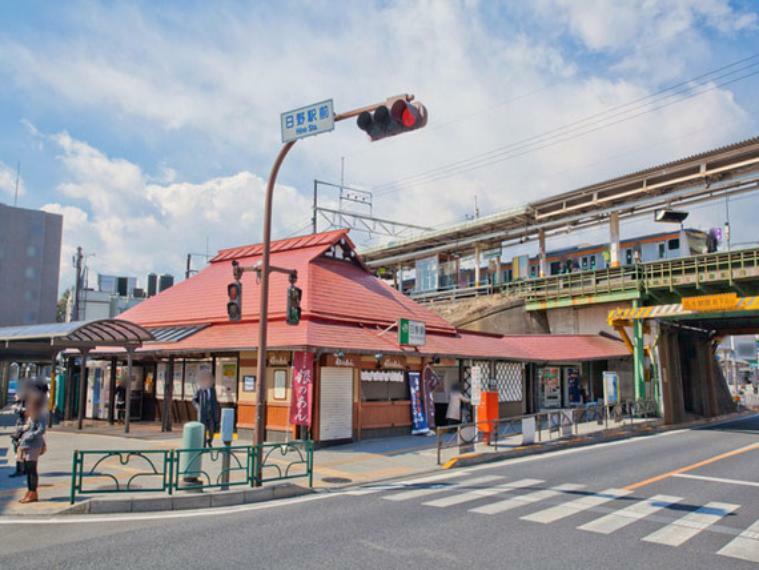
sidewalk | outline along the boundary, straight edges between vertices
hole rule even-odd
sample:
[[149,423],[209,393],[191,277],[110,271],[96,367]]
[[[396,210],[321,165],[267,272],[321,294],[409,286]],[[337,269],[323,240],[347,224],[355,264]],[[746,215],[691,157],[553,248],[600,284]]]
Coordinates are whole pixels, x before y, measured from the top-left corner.
[[[181,426],[170,433],[161,433],[159,426],[152,424],[133,424],[131,434],[123,435],[123,426],[110,426],[103,422],[89,422],[81,433],[72,426],[57,426],[47,432],[47,453],[40,459],[40,502],[32,505],[20,505],[17,501],[25,493],[25,478],[7,478],[13,470],[14,461],[9,437],[12,415],[0,411],[0,515],[17,514],[51,514],[69,506],[70,477],[73,450],[122,449],[158,450],[179,448],[181,444]],[[321,489],[409,476],[437,470],[437,438],[433,436],[407,436],[368,440],[339,446],[317,449],[314,454],[314,488]],[[498,440],[498,450],[521,449],[522,437],[518,435]],[[574,439],[598,432],[605,427],[592,422],[578,425],[578,434]],[[121,470],[122,474],[128,476],[137,472],[132,465],[122,466],[110,464],[109,469]],[[459,454],[458,445],[443,450],[442,462]],[[551,437],[544,429],[542,443],[561,439],[560,434],[554,433]],[[493,450],[492,446],[478,443],[475,450],[480,453]],[[305,479],[295,479],[294,484],[306,485]],[[142,497],[150,497],[154,494],[138,493]],[[167,497],[164,492],[155,497]],[[249,442],[237,441],[241,446]]]

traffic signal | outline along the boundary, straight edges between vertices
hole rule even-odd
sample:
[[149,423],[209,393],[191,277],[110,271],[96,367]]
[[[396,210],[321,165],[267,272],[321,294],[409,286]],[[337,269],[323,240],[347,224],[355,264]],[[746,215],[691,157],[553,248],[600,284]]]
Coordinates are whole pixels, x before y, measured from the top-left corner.
[[358,115],[357,124],[361,130],[365,131],[373,141],[418,129],[426,125],[428,116],[426,108],[421,103],[408,101],[404,96],[393,100],[389,100],[387,104],[377,107],[373,112],[365,111]]
[[239,281],[235,281],[228,284],[228,297],[227,310],[229,321],[237,321],[241,320],[242,312],[242,285]]
[[302,290],[293,284],[291,284],[288,289],[287,306],[287,323],[291,325],[298,325],[301,317],[301,309],[300,304],[302,296]]

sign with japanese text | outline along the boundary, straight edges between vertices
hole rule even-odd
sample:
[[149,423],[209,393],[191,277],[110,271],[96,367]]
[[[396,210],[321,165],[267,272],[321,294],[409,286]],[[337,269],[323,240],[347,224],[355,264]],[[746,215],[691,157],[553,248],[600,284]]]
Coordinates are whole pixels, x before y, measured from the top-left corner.
[[334,119],[333,102],[331,99],[286,112],[281,114],[281,128],[282,142],[285,143],[309,136],[315,135],[334,130]]
[[482,370],[480,366],[472,366],[471,371],[470,402],[472,406],[478,406],[481,401],[482,377]]
[[293,425],[310,426],[312,420],[313,376],[314,363],[313,354],[308,352],[295,352],[293,356],[293,368],[292,393],[290,413],[290,423]]
[[409,383],[409,387],[411,403],[412,427],[412,434],[424,434],[430,431],[429,429],[425,412],[421,382],[421,376],[419,372],[408,372]]
[[401,318],[398,322],[398,344],[402,346],[423,346],[426,342],[426,327],[424,322]]
[[733,310],[737,307],[738,301],[738,297],[736,293],[725,293],[721,294],[705,295],[693,297],[684,297],[682,300],[682,306],[684,310],[699,312],[722,311]]

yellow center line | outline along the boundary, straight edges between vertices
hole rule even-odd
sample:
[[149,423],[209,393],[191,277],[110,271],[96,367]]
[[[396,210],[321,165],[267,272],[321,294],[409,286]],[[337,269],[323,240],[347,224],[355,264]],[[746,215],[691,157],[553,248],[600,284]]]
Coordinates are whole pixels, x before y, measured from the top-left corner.
[[630,490],[634,490],[673,476],[682,473],[694,470],[701,467],[721,460],[730,457],[751,451],[759,448],[759,443],[755,443],[727,452],[723,453],[678,469],[667,472],[661,474],[627,486],[623,489]]

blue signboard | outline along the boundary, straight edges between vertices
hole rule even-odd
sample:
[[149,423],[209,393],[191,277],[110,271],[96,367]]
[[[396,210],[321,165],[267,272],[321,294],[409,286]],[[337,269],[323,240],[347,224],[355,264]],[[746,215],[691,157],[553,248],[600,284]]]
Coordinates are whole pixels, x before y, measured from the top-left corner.
[[421,388],[421,375],[417,372],[408,372],[411,405],[412,423],[412,434],[424,434],[430,431],[429,429],[424,408],[423,396]]
[[285,143],[302,138],[334,130],[334,117],[333,102],[331,99],[286,112],[281,114],[281,126],[282,142]]

